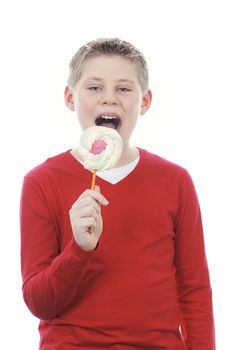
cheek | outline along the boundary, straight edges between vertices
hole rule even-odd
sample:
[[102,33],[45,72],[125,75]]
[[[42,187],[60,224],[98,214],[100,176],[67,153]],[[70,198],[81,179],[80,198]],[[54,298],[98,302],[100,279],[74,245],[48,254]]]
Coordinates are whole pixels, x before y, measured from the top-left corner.
[[129,111],[132,116],[133,117],[138,116],[140,114],[141,106],[138,100],[139,99],[133,99],[129,101],[127,101],[126,106],[127,110]]
[[86,111],[90,110],[92,104],[90,103],[91,101],[90,97],[88,98],[87,94],[83,93],[81,93],[78,95],[77,102],[77,106],[76,104],[77,109],[79,112]]

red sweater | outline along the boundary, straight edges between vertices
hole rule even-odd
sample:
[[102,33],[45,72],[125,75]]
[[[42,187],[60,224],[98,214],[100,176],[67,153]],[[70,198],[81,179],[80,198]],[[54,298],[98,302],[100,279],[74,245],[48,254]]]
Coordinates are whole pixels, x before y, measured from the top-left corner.
[[[34,169],[25,176],[22,192],[21,207],[21,245],[23,288],[24,300],[33,314],[41,319],[39,329],[41,338],[40,350],[108,349],[121,350],[143,349],[192,350],[214,350],[214,331],[210,283],[205,255],[200,209],[192,181],[186,170],[144,150],[140,150],[140,160],[136,168],[126,178],[113,185],[97,177],[97,182],[110,204],[102,209],[104,228],[97,250],[88,253],[79,247],[74,240],[69,218],[69,209],[83,191],[91,186],[91,175],[68,151],[50,159]],[[183,337],[179,331],[181,324]]]

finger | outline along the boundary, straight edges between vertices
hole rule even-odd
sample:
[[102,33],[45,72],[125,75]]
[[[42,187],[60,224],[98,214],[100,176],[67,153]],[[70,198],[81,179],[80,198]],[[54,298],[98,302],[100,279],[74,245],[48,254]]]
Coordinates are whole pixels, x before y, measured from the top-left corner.
[[83,192],[80,196],[79,198],[80,200],[86,197],[90,197],[94,199],[98,204],[103,205],[108,205],[109,202],[108,201],[99,191],[99,187],[97,186],[96,185],[96,190],[92,190],[88,189]]
[[100,206],[94,199],[89,196],[87,196],[80,199],[74,203],[71,209],[74,209],[78,211],[84,208],[85,207],[93,207],[96,211],[98,214],[100,211]]
[[78,222],[78,223],[77,227],[79,232],[82,233],[88,232],[89,233],[94,231],[96,227],[97,223],[95,219],[92,217],[84,217],[86,218],[81,218]]
[[82,208],[79,210],[78,211],[76,216],[80,218],[87,217],[93,217],[97,220],[100,212],[99,207],[97,211],[96,208],[90,205],[91,206],[86,206]]

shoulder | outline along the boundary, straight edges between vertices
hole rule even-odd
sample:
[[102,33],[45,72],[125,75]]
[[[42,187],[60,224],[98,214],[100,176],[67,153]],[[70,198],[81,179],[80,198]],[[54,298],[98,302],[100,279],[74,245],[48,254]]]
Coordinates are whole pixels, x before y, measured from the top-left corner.
[[140,152],[142,162],[141,163],[141,170],[144,181],[148,182],[148,183],[153,181],[162,186],[164,185],[175,189],[193,188],[194,188],[193,180],[188,170],[184,167],[162,157],[143,149],[141,149]]
[[197,198],[195,187],[193,180],[188,170],[182,166],[164,158],[152,153],[145,150],[141,150],[142,162],[142,175],[143,181],[150,184],[154,184],[161,189],[164,188],[170,192],[168,193],[175,193],[181,198],[186,198],[188,197]]
[[38,182],[42,182],[47,179],[56,176],[56,173],[64,172],[63,171],[68,168],[67,163],[69,163],[71,159],[70,151],[69,150],[62,153],[52,156],[48,158],[43,162],[36,166],[26,173],[24,178],[30,180]]
[[156,173],[163,174],[171,174],[179,176],[182,175],[187,174],[187,170],[182,166],[162,157],[143,149],[141,149],[140,152],[143,161],[143,165],[144,167],[156,172]]

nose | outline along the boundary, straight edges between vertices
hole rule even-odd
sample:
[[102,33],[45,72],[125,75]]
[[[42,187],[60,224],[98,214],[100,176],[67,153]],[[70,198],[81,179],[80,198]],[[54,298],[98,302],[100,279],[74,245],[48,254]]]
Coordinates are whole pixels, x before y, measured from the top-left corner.
[[101,103],[105,105],[116,105],[117,103],[117,96],[116,98],[115,93],[116,92],[112,91],[107,90],[109,91],[104,91],[103,95],[102,96]]

